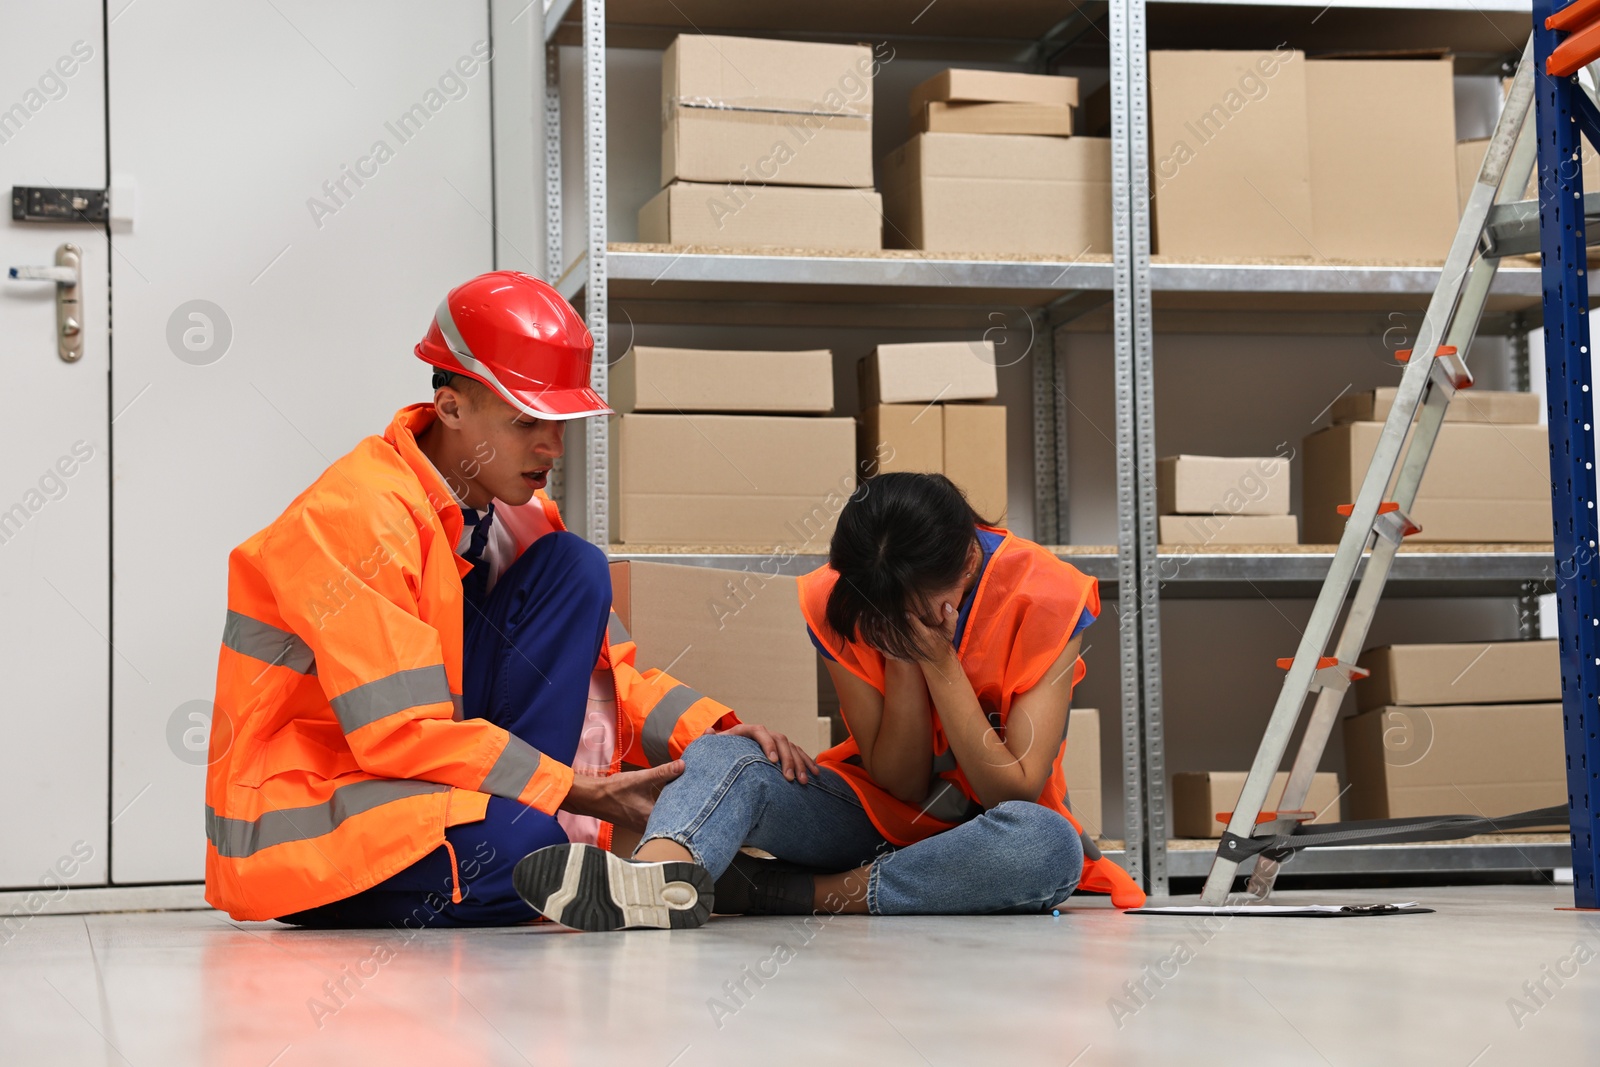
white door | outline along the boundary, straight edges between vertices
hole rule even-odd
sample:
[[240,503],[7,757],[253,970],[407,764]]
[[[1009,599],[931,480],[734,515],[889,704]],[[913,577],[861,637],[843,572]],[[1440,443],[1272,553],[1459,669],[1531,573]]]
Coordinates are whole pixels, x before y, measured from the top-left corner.
[[[0,425],[0,672],[5,691],[0,718],[7,736],[0,748],[0,811],[7,813],[0,857],[0,887],[105,882],[108,862],[108,678],[113,651],[109,589],[108,309],[106,228],[103,224],[15,222],[7,215],[0,243],[0,354],[8,403]],[[12,186],[104,189],[106,182],[102,9],[98,0],[55,0],[48,4],[9,4],[0,31],[0,184],[10,201]],[[54,265],[57,247],[69,243],[81,250],[83,283],[78,287],[82,358],[67,363],[58,354],[55,282],[11,280],[5,268]]]
[[396,408],[429,397],[429,371],[411,353],[448,288],[493,266],[488,10],[484,0],[230,3],[202,0],[112,1],[109,28],[111,169],[115,185],[138,190],[132,230],[114,230],[115,383],[114,611],[119,655],[112,663],[114,700],[112,797],[115,883],[197,880],[203,875],[204,741],[224,616],[227,552],[271,520],[332,461],[386,426]]

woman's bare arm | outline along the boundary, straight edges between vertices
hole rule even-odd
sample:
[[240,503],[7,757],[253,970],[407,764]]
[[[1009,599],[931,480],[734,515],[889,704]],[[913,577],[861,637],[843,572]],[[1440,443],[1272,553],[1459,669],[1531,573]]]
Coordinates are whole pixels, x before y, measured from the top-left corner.
[[825,662],[840,699],[841,711],[860,751],[864,769],[878,785],[903,802],[917,804],[925,800],[931,775],[932,725],[928,691],[917,664],[886,660],[885,696],[833,660]]
[[1015,698],[1003,738],[989,723],[945,631],[954,625],[953,610],[946,627],[935,629],[916,621],[912,624],[924,631],[923,648],[933,655],[920,664],[931,699],[957,761],[984,807],[990,807],[1008,800],[1037,800],[1050,774],[1065,731],[1070,706],[1073,666],[1079,655],[1081,637],[1074,637],[1037,685]]

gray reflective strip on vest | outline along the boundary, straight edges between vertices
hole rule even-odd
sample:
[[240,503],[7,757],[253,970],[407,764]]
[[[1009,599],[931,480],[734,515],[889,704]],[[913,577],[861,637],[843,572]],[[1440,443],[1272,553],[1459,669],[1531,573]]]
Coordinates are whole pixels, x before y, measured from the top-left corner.
[[671,761],[670,738],[683,713],[697,701],[703,699],[703,695],[685,684],[679,684],[663,695],[648,715],[642,731],[642,745],[651,766],[657,766]]
[[391,802],[415,796],[448,791],[450,786],[438,783],[379,779],[353,783],[336,789],[330,799],[320,804],[269,812],[252,821],[219,816],[209,804],[205,810],[206,835],[221,856],[227,858],[245,858],[274,845],[313,839],[332,832],[347,819]]
[[451,692],[450,697],[453,707],[453,719],[460,722],[464,717],[464,698],[463,694]]
[[281,666],[302,674],[316,674],[314,655],[309,646],[297,635],[240,613],[228,610],[222,640],[224,646],[236,652],[275,666]]
[[953,750],[947,748],[944,752],[933,757],[931,764],[931,772],[936,775],[940,773],[957,769],[957,761]]
[[607,635],[609,642],[613,645],[633,641],[630,634],[615,611],[611,611],[607,627]]
[[333,699],[331,703],[343,730],[346,734],[391,715],[419,706],[440,703],[453,703],[445,669],[442,664],[400,671],[357,687]]
[[981,806],[965,795],[956,783],[946,780],[940,782],[931,789],[921,810],[923,814],[944,822],[957,823],[964,822],[981,812]]
[[542,754],[535,748],[514,735],[509,735],[508,743],[482,782],[478,791],[516,800],[527,787],[540,765]]

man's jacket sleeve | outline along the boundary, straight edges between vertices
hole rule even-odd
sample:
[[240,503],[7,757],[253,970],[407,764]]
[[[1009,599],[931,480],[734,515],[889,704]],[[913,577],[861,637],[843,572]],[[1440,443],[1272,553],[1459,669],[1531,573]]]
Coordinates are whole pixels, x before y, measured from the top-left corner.
[[[263,547],[264,570],[286,624],[314,651],[316,672],[357,764],[366,772],[387,778],[432,781],[515,800],[553,815],[571,789],[572,769],[485,719],[458,719],[460,695],[451,690],[439,631],[422,617],[424,533],[399,502],[388,503],[384,517],[345,511],[324,514],[302,511],[297,524],[284,524]],[[447,555],[442,565],[453,565],[454,555]]]
[[640,766],[657,766],[679,758],[688,744],[714,727],[723,731],[741,723],[734,711],[656,668],[640,673],[634,664],[637,647],[614,611],[609,620],[606,651],[601,658],[604,666],[607,654],[616,685],[621,733],[617,742],[624,762]]

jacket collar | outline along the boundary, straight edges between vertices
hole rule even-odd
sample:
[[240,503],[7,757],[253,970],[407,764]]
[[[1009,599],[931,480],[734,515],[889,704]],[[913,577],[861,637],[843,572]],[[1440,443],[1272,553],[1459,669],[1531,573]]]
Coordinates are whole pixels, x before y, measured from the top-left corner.
[[417,435],[425,431],[437,418],[431,403],[419,403],[399,409],[384,434],[384,439],[393,446],[418,479],[434,512],[449,526],[453,518],[455,537],[459,537],[462,520],[459,506],[451,489],[417,443]]

